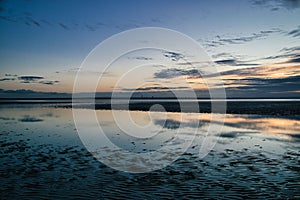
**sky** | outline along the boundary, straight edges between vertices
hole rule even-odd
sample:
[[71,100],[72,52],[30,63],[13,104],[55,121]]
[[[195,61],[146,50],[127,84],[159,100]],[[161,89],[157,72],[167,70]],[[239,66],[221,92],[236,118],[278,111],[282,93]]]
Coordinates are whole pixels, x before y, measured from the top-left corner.
[[[221,72],[224,85],[228,97],[295,97],[300,98],[300,22],[300,0],[231,0],[227,1],[217,0],[206,1],[180,0],[104,0],[100,1],[66,0],[41,1],[37,0],[0,0],[0,87],[1,91],[12,90],[32,90],[40,92],[62,92],[71,93],[73,89],[74,79],[79,68],[86,57],[99,43],[116,34],[130,29],[148,27],[160,27],[175,30],[187,35],[199,43],[211,58],[217,68]],[[139,86],[139,91],[148,92],[167,90],[166,85],[173,90],[186,90],[183,81],[188,81],[193,89],[203,91],[208,90],[199,76],[191,66],[181,65],[184,55],[177,52],[155,51],[144,51],[133,53],[122,58],[114,68],[108,73],[107,78],[96,91],[101,92],[109,92],[116,88],[114,80],[118,80],[129,68],[121,62],[129,59],[134,60],[152,61],[154,56],[164,64],[160,67],[149,65],[139,72],[139,76],[132,76],[122,83],[122,87],[117,87],[117,91],[124,92],[132,90],[135,82],[144,80],[144,84]],[[100,76],[88,70],[85,74],[87,82],[91,77]],[[214,78],[217,74],[212,74],[207,78]]]

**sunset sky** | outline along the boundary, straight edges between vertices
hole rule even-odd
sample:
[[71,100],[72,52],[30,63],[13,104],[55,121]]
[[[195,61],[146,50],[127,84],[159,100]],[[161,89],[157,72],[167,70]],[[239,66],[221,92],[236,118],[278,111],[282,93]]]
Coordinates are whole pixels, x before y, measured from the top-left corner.
[[[300,97],[300,0],[232,0],[228,1],[216,0],[207,1],[145,0],[112,0],[100,1],[66,0],[62,1],[16,0],[0,0],[0,90],[18,90],[23,89],[44,92],[72,92],[74,79],[78,69],[86,56],[97,44],[113,35],[133,28],[150,27],[161,27],[175,30],[184,33],[198,42],[205,50],[211,58],[222,75],[228,97],[248,97],[253,95],[259,97]],[[140,72],[138,77],[132,77],[132,84],[138,79],[146,80],[141,90],[145,92],[162,91],[166,89],[157,85],[168,82],[172,89],[184,90],[181,84],[182,79],[188,80],[192,88],[199,90],[207,90],[200,77],[195,76],[191,67],[183,65],[180,56],[167,52],[149,52],[145,51],[129,55],[123,59],[148,60],[159,57],[167,63],[164,67],[151,66]],[[118,79],[126,68],[120,61],[118,66],[109,72],[109,80]],[[107,82],[98,91],[110,92],[114,86]],[[132,87],[131,82],[125,82],[118,91],[129,91]],[[90,71],[86,71],[86,78],[99,75]]]

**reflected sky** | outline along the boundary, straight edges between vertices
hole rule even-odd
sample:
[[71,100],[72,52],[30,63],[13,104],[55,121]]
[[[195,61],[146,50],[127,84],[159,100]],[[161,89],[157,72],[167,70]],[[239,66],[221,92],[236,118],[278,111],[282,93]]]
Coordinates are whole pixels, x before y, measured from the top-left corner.
[[[146,149],[153,149],[157,148],[165,142],[171,139],[179,129],[187,135],[191,134],[195,131],[200,138],[206,134],[210,120],[213,117],[212,123],[219,124],[211,114],[203,113],[163,113],[157,112],[129,111],[132,124],[127,124],[126,130],[133,131],[126,135],[122,131],[115,122],[111,110],[97,110],[96,113],[99,123],[110,139],[115,143],[121,147],[139,151]],[[62,137],[68,136],[73,137],[76,133],[74,124],[72,114],[70,109],[46,107],[41,108],[37,108],[22,106],[13,107],[1,105],[0,122],[3,131],[17,130],[22,133],[29,127],[34,129],[31,132],[33,139],[38,133],[50,135],[56,134]],[[272,138],[293,141],[298,141],[300,132],[300,121],[296,118],[284,118],[273,116],[251,115],[241,115],[227,114],[225,119],[224,126],[222,129],[221,138],[230,139],[238,137],[244,137],[249,135],[261,138]],[[137,132],[136,126],[149,130],[153,133],[147,136],[145,132]],[[119,118],[126,117],[127,111],[113,111]],[[82,116],[87,111],[82,109]],[[89,119],[87,115],[85,118],[88,123]],[[136,140],[135,136],[139,137]]]

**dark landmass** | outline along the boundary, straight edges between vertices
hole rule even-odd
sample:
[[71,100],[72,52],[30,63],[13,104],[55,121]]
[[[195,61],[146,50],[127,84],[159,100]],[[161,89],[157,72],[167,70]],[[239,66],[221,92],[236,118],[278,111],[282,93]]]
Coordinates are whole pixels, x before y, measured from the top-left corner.
[[[181,112],[196,112],[207,113],[211,113],[211,102],[198,102],[199,108],[195,107],[195,102],[181,102],[181,106],[179,102],[158,102],[154,101],[152,102],[138,102],[130,103],[129,106],[124,104],[114,104],[113,106],[110,104],[96,104],[95,106],[91,105],[77,105],[72,107],[77,108],[83,108],[100,110],[101,109],[106,109],[129,110],[134,110],[147,111],[151,109],[153,111]],[[284,116],[289,115],[300,115],[300,102],[258,102],[250,101],[248,102],[227,102],[226,113],[233,114],[249,114],[272,115]],[[161,105],[165,110],[162,110],[161,107],[153,106],[157,104]],[[70,108],[73,106],[71,105],[65,105],[62,107]],[[224,111],[222,109],[216,109],[216,113]],[[216,108],[221,104],[216,102]],[[182,105],[185,109],[180,109]]]
[[[0,99],[0,104],[4,105],[9,104],[23,104],[36,106],[40,104],[52,107],[75,108],[80,108],[102,110],[100,109],[107,110],[113,109],[118,110],[154,111],[181,112],[188,112],[195,113],[199,112],[204,113],[212,113],[210,99],[198,99],[199,102],[187,99],[182,99],[182,101],[172,98],[153,98],[149,99],[143,98],[131,98],[129,105],[126,104],[126,99],[119,98],[113,100],[118,103],[114,103],[112,107],[110,98],[95,98],[95,105],[92,104],[90,99],[80,98],[76,98],[76,104],[72,106],[72,98],[36,98],[32,99],[22,98],[14,98]],[[300,115],[300,101],[296,99],[227,99],[226,104],[226,113],[233,114],[248,114],[271,115],[283,116],[294,115]],[[224,113],[222,106],[225,102],[220,99],[214,101],[214,113]]]

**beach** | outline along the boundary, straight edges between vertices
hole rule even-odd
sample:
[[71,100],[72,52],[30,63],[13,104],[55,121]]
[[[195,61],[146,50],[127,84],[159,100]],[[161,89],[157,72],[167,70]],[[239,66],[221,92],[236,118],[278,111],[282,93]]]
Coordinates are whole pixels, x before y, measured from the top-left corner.
[[[129,173],[116,170],[101,163],[85,148],[79,137],[74,123],[71,109],[54,104],[49,105],[41,104],[10,104],[1,106],[0,124],[2,128],[0,140],[1,150],[1,195],[3,199],[22,198],[57,198],[62,199],[83,198],[88,199],[101,198],[136,199],[145,198],[165,199],[172,198],[182,198],[189,199],[202,198],[206,199],[217,198],[253,199],[262,198],[299,198],[299,161],[300,151],[299,141],[300,123],[298,115],[227,114],[221,134],[208,136],[217,143],[205,158],[198,157],[200,147],[204,137],[203,133],[207,129],[209,114],[205,112],[195,116],[187,112],[186,121],[179,121],[180,113],[168,112],[167,121],[162,123],[159,113],[154,114],[153,130],[158,129],[163,131],[152,139],[144,140],[130,138],[115,130],[111,110],[96,110],[96,115],[105,119],[101,124],[112,142],[129,151],[135,152],[152,151],[164,144],[170,139],[178,128],[177,124],[181,123],[185,134],[191,133],[197,128],[197,138],[188,149],[180,158],[165,168],[147,173]],[[131,110],[130,113],[139,125],[144,125],[147,121],[148,112]],[[104,155],[114,155],[114,152],[103,149]],[[126,110],[116,110],[117,115],[122,116]],[[77,108],[84,114],[88,109]]]

